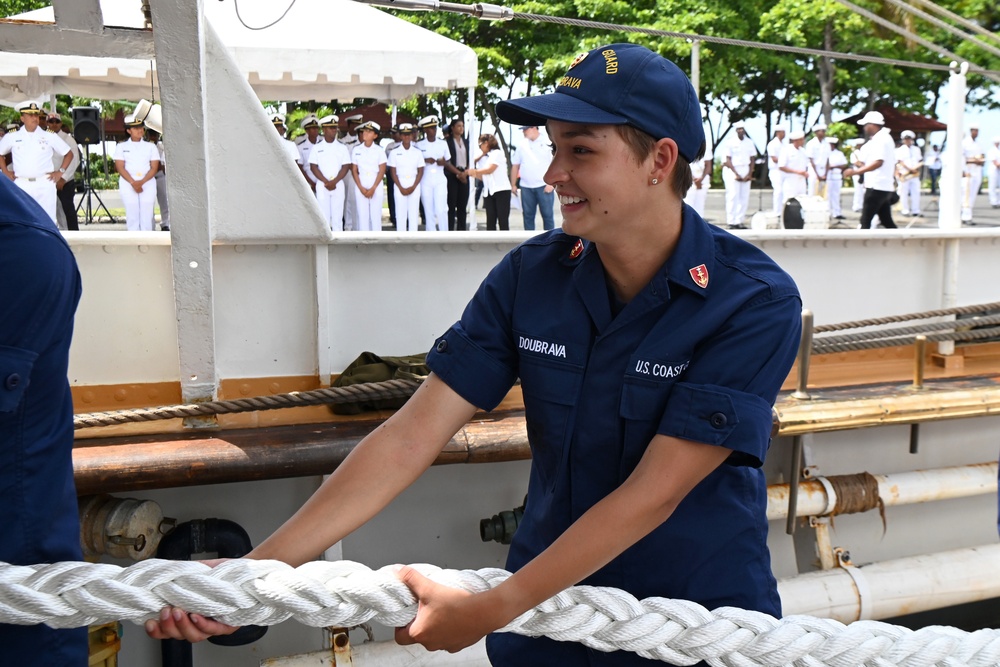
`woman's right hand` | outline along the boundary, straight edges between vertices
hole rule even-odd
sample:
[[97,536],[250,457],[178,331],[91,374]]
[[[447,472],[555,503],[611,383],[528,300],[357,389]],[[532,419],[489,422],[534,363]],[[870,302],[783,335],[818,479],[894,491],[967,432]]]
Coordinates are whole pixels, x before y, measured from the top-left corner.
[[[213,636],[233,634],[239,627],[228,625],[200,615],[186,612],[180,608],[167,606],[161,610],[159,619],[146,621],[144,627],[147,635],[154,639],[170,639],[185,640],[193,643],[203,641]],[[200,561],[211,567],[214,567],[230,559],[215,559]]]

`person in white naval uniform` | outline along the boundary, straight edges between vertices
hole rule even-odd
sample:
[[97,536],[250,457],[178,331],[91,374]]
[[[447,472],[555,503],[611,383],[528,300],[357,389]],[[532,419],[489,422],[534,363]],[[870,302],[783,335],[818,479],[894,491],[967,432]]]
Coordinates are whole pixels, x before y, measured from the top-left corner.
[[[851,178],[853,184],[854,192],[852,202],[852,211],[860,213],[862,211],[865,191],[865,187],[862,175],[852,175]],[[860,151],[865,142],[864,138],[853,139],[849,157],[850,168],[864,166]]]
[[[69,165],[56,183],[57,189],[57,198],[60,204],[57,208],[57,222],[60,228],[72,231],[79,231],[78,217],[74,199],[76,188],[75,175],[80,163],[80,153],[78,145],[73,136],[64,129],[61,116],[57,113],[51,113],[48,118],[48,130],[55,134],[70,146],[73,157]],[[58,170],[61,166],[63,156],[53,152],[53,169]]]
[[271,121],[280,138],[283,151],[294,164],[296,164],[301,171],[303,167],[300,162],[301,158],[301,154],[297,145],[292,141],[286,138],[286,128],[284,115],[280,114],[275,114],[271,117]]
[[415,144],[424,156],[424,170],[421,186],[421,199],[425,217],[426,231],[448,231],[447,181],[444,171],[444,165],[451,155],[446,142],[437,138],[439,121],[437,116],[432,115],[421,118],[417,125],[424,131],[425,138]]
[[920,175],[923,164],[922,152],[915,144],[915,135],[911,130],[906,130],[901,133],[902,143],[896,150],[896,160],[897,192],[900,198],[901,213],[905,216],[920,216]]
[[725,146],[723,154],[724,163],[722,172],[726,193],[726,223],[731,228],[742,228],[749,201],[750,183],[753,173],[753,165],[757,152],[754,143],[746,136],[744,121],[738,121],[732,125],[736,134]]
[[807,192],[809,196],[819,195],[826,197],[826,185],[830,147],[826,139],[827,125],[820,123],[813,127],[814,137],[804,147],[809,160],[809,176],[807,180]]
[[779,168],[782,172],[782,210],[789,199],[799,197],[807,192],[807,181],[809,170],[809,162],[808,157],[803,147],[805,135],[803,131],[794,131],[789,136],[789,143],[784,146],[779,156]]
[[384,197],[384,176],[386,168],[386,156],[381,146],[376,143],[381,127],[373,121],[367,121],[358,127],[362,142],[353,149],[351,162],[356,189],[355,194],[357,210],[357,231],[382,231],[382,212]]
[[684,202],[693,208],[700,216],[704,217],[707,194],[710,187],[713,167],[713,148],[706,137],[705,151],[702,160],[696,160],[689,163],[692,176],[692,184],[684,198]]
[[125,123],[130,139],[117,145],[114,156],[115,165],[119,175],[119,189],[126,212],[126,225],[128,231],[152,231],[156,196],[156,186],[155,175],[159,167],[159,154],[155,146],[144,139],[145,132],[144,123],[130,115],[125,117]]
[[[156,146],[159,157],[160,164],[155,176],[156,188],[156,198],[160,213],[160,227],[161,231],[170,232],[169,201],[167,195],[167,190],[165,174],[166,165],[165,162],[165,149],[161,134],[147,125],[146,137],[149,142]],[[297,148],[294,154],[298,155]]]
[[775,126],[774,135],[771,141],[767,144],[766,151],[769,181],[772,187],[772,209],[774,214],[780,215],[782,211],[783,200],[781,192],[781,180],[783,173],[779,168],[778,163],[781,151],[785,144],[786,128],[782,125]]
[[301,126],[305,133],[305,139],[298,144],[299,158],[298,163],[299,167],[310,186],[314,192],[316,188],[316,182],[315,177],[309,169],[309,155],[314,146],[319,142],[320,127],[318,118],[314,115],[309,115],[302,119]]
[[339,131],[339,118],[335,115],[329,115],[319,120],[324,138],[312,148],[309,157],[309,169],[317,181],[316,194],[317,203],[324,218],[332,231],[343,231],[346,198],[348,190],[346,180],[351,170],[351,157],[347,149],[337,138]]
[[[361,143],[358,134],[358,128],[364,121],[363,114],[354,114],[344,118],[346,132],[338,139],[347,149],[349,155],[353,155],[353,149]],[[357,212],[356,185],[353,176],[345,180],[347,184],[344,227],[345,231],[352,231],[357,230]]]
[[[57,181],[66,173],[73,157],[70,146],[57,135],[39,129],[41,108],[36,103],[28,102],[17,106],[21,116],[22,128],[8,133],[0,140],[0,171],[37,202],[50,217],[55,225],[57,221]],[[53,169],[53,152],[64,157],[58,169]],[[12,171],[4,157],[12,154],[14,164]]]
[[411,123],[402,123],[397,128],[401,141],[400,145],[394,148],[389,153],[387,163],[393,185],[397,226],[398,231],[417,231],[420,221],[419,214],[421,185],[424,169],[424,154],[413,144],[412,140],[415,129]]
[[988,153],[986,163],[986,167],[988,171],[988,181],[989,201],[992,208],[1000,208],[1000,135],[993,136],[993,144]]
[[838,147],[839,139],[831,136],[826,138],[830,146],[829,167],[827,184],[828,198],[831,218],[837,220],[843,220],[841,200],[841,192],[843,181],[843,171],[848,165],[847,159]]
[[976,198],[981,189],[983,176],[983,168],[985,164],[985,152],[978,141],[979,127],[972,125],[969,129],[969,135],[962,141],[962,151],[965,164],[964,169],[962,205],[961,218],[962,222],[969,222],[973,221],[973,215]]

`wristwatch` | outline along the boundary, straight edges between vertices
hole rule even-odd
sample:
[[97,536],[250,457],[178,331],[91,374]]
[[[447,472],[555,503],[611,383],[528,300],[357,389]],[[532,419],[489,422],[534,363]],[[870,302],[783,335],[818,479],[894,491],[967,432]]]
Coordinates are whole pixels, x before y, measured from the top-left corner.
[[66,169],[64,168],[59,168],[58,172],[59,171],[61,173],[65,173]]

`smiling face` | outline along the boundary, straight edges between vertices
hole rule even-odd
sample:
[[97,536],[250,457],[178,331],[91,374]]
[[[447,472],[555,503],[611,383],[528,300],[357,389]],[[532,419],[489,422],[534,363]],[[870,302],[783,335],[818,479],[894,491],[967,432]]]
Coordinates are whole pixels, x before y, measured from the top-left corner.
[[140,141],[144,138],[145,130],[143,126],[135,126],[133,127],[128,127],[127,130],[129,136],[132,141]]
[[554,153],[553,160],[545,176],[545,182],[554,186],[561,206],[564,230],[569,234],[582,237],[595,242],[609,241],[625,232],[632,222],[640,219],[650,195],[649,175],[653,167],[651,156],[639,162],[614,127],[606,125],[583,125],[550,120],[547,126]]

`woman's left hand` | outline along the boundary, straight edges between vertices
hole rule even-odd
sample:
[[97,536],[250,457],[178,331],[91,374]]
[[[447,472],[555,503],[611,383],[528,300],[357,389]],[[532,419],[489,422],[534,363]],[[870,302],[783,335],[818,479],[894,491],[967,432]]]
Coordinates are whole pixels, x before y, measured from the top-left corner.
[[435,583],[409,566],[403,566],[398,573],[400,580],[409,587],[418,600],[417,616],[408,625],[395,629],[395,641],[401,645],[420,644],[429,650],[445,650],[453,654],[475,643],[505,623],[494,620],[496,609],[486,604],[486,593],[476,594]]

